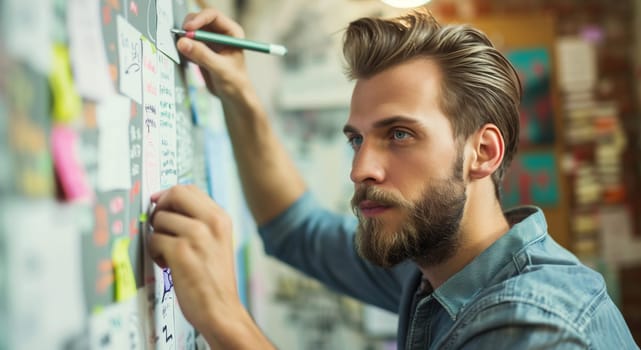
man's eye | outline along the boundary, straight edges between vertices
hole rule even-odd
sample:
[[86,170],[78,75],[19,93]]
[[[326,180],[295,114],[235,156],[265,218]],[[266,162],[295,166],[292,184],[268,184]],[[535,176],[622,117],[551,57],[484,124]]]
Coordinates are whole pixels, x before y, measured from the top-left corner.
[[363,140],[362,136],[349,136],[347,141],[350,146],[354,149],[356,149],[362,144]]
[[393,138],[396,140],[403,140],[409,137],[411,135],[407,132],[402,130],[394,130],[393,133]]

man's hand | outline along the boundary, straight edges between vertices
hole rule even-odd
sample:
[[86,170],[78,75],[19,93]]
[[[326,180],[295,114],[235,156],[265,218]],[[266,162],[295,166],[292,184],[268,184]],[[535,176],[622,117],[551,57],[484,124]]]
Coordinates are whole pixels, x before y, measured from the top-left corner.
[[[225,121],[232,145],[238,171],[246,201],[257,224],[261,225],[276,217],[302,196],[306,189],[305,183],[294,163],[272,129],[270,121],[252,84],[245,65],[243,50],[239,48],[196,41],[183,36],[177,43],[178,50],[188,59],[199,65],[210,91],[219,97],[224,111]],[[214,9],[208,8],[198,13],[187,15],[182,28],[187,31],[202,30],[240,38],[244,37],[244,30],[235,22]]]
[[[177,43],[178,50],[187,58],[200,66],[208,88],[212,93],[222,98],[233,98],[239,94],[239,90],[251,86],[245,66],[243,50],[238,48],[222,45],[202,42],[185,37],[181,37]],[[240,38],[244,38],[244,32],[240,25],[212,8],[207,8],[200,12],[188,14],[184,20],[183,29],[187,31],[203,30]]]
[[[148,248],[152,259],[162,267],[170,267],[176,293],[181,309],[189,321],[197,328],[204,327],[211,324],[213,315],[223,312],[222,307],[242,308],[237,291],[235,276],[232,240],[232,224],[228,215],[212,200],[204,193],[194,186],[177,185],[168,190],[155,195],[150,199],[157,204],[150,220],[154,231],[148,238]],[[227,311],[238,312],[234,309]]]
[[153,260],[162,267],[171,268],[175,292],[181,309],[188,321],[203,334],[210,344],[216,348],[251,348],[258,349],[272,347],[263,335],[262,335],[241,303],[238,294],[235,276],[231,220],[224,210],[195,186],[178,185],[154,195],[150,199],[157,204],[150,220],[154,231],[148,238],[148,249]]

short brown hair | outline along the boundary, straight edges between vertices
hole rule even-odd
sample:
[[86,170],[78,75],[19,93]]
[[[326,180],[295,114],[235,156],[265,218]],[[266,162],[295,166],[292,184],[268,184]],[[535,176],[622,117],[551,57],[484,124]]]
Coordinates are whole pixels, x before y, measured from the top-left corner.
[[368,78],[390,67],[418,58],[434,59],[442,73],[440,97],[440,107],[452,124],[455,137],[462,137],[466,138],[487,123],[496,125],[504,138],[505,148],[503,162],[492,175],[497,199],[500,199],[500,185],[505,172],[517,150],[519,135],[519,104],[522,92],[519,78],[517,72],[507,59],[496,49],[484,33],[467,25],[440,25],[428,11],[416,10],[397,18],[387,19],[366,17],[351,22],[344,35],[343,53],[347,62],[347,76],[352,79]]

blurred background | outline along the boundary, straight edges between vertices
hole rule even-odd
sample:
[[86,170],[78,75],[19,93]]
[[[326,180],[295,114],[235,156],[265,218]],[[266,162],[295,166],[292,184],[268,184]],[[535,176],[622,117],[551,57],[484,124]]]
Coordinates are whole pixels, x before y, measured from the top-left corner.
[[[176,61],[156,30],[166,23],[180,24],[186,13],[213,5],[243,25],[248,39],[282,44],[290,50],[284,58],[247,52],[249,73],[280,135],[317,198],[329,208],[348,214],[352,185],[348,178],[352,153],[340,132],[349,112],[352,83],[345,79],[340,48],[343,30],[350,21],[362,16],[393,16],[408,10],[376,0],[164,1],[93,0],[4,0],[0,1],[0,285],[0,349],[61,348],[200,348],[197,335],[181,318],[177,303],[165,301],[172,288],[170,272],[153,270],[145,254],[142,219],[149,190],[165,188],[175,183],[194,183],[220,202],[235,220],[238,283],[242,299],[268,337],[281,349],[395,349],[396,316],[334,293],[265,255],[242,198],[231,150],[222,119],[220,101],[208,94],[198,71],[193,65]],[[441,23],[469,23],[484,31],[517,68],[524,86],[519,153],[504,181],[504,207],[533,203],[545,210],[551,235],[589,266],[602,273],[637,342],[641,342],[641,62],[641,0],[433,0],[424,4]],[[156,162],[151,162],[147,136],[156,126],[151,117],[161,107]],[[160,98],[150,105],[149,82],[160,86]],[[130,73],[139,71],[143,86],[127,81]],[[173,317],[169,328],[161,328],[169,311]],[[161,174],[154,181],[147,178],[152,172]]]

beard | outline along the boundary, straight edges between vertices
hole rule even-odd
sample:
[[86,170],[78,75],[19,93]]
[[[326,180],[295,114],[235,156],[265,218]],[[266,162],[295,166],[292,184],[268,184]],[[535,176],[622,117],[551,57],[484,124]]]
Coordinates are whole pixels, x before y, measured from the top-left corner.
[[[406,260],[412,260],[420,266],[433,266],[444,262],[455,254],[460,244],[459,230],[466,200],[465,185],[462,174],[463,158],[461,154],[455,163],[453,174],[449,179],[430,181],[418,201],[411,202],[373,186],[365,186],[357,188],[351,202],[353,210],[359,221],[355,242],[356,248],[360,256],[377,265],[387,268],[392,267]],[[397,230],[393,231],[386,230],[383,220],[379,218],[365,218],[358,209],[358,204],[364,200],[372,200],[382,205],[408,213]]]

